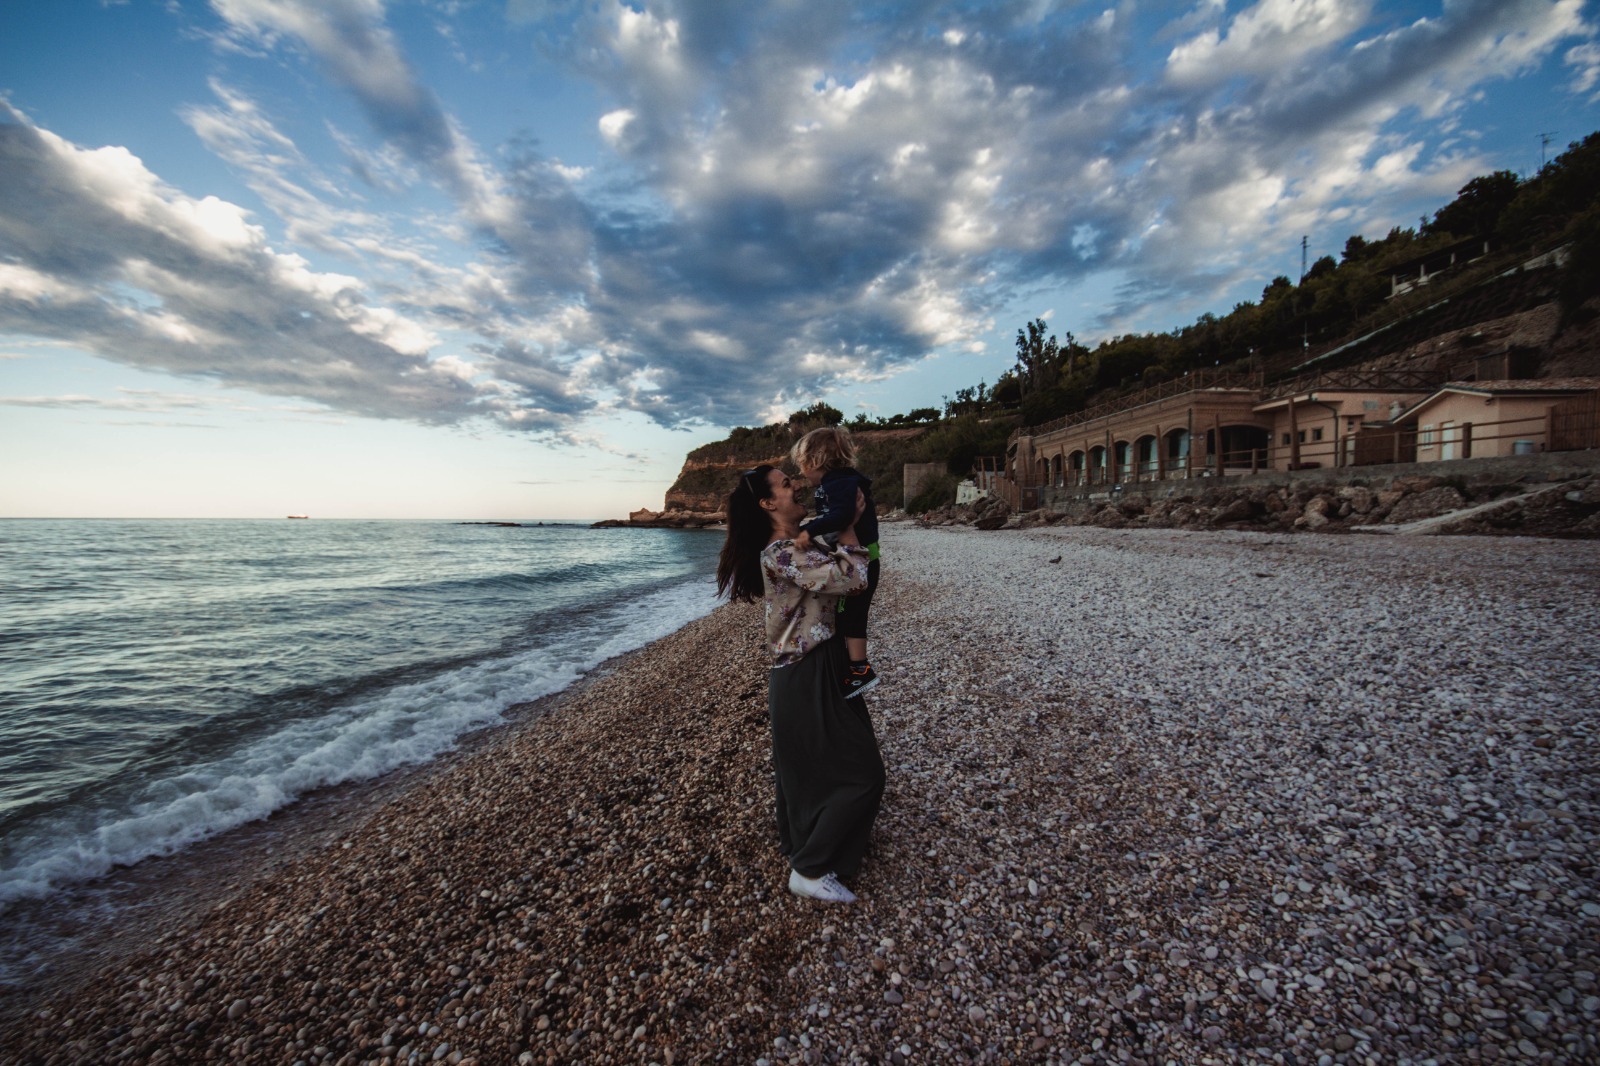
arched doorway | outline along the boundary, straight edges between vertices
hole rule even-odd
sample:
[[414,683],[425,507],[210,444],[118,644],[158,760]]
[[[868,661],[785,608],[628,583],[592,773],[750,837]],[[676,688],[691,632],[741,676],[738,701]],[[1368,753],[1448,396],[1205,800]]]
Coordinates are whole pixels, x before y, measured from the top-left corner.
[[1134,477],[1138,480],[1150,480],[1157,476],[1159,468],[1157,448],[1157,439],[1153,434],[1142,436],[1136,441],[1135,450],[1137,465]]
[[1165,433],[1165,467],[1169,476],[1175,474],[1186,476],[1189,468],[1190,444],[1190,435],[1187,429],[1179,428]]

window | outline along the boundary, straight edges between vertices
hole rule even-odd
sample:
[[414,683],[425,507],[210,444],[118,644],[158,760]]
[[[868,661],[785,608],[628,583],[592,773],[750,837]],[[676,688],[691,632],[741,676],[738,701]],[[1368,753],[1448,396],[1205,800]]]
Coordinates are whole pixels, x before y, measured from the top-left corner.
[[1305,430],[1299,430],[1297,436],[1298,443],[1305,443],[1307,438]]
[[1419,447],[1432,447],[1434,435],[1434,426],[1432,424],[1421,426],[1417,442]]
[[1281,442],[1284,445],[1289,445],[1291,442],[1291,435],[1287,432],[1283,432]]
[[1314,428],[1312,431],[1312,441],[1321,441],[1323,438],[1323,428]]

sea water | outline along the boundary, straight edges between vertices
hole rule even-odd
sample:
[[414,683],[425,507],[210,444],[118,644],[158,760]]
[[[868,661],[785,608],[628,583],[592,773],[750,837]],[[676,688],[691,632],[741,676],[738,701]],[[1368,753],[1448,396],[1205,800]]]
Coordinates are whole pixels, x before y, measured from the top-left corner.
[[10,918],[150,857],[167,855],[280,810],[311,791],[372,778],[449,752],[466,735],[502,721],[507,707],[559,691],[608,658],[667,634],[715,606],[712,572],[722,537],[703,531],[608,529],[554,523],[508,526],[429,521],[332,521],[0,520],[0,980],[18,977]]

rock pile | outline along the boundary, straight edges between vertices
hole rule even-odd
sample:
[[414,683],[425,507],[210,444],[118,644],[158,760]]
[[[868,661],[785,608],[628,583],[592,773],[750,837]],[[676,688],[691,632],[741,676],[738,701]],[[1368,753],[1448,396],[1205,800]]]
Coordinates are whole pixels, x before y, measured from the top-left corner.
[[1311,482],[1280,486],[1180,483],[1165,497],[1093,501],[1061,510],[1043,508],[1014,515],[1004,501],[990,497],[965,505],[953,505],[919,516],[922,526],[967,525],[986,530],[1061,525],[1126,528],[1224,529],[1299,532],[1343,532],[1364,526],[1401,525],[1501,500],[1501,506],[1478,511],[1456,523],[1441,523],[1435,532],[1600,536],[1600,479],[1591,478],[1541,489],[1526,484],[1470,483],[1460,479],[1420,476],[1396,478],[1386,487],[1370,487],[1357,481],[1340,486]]
[[592,528],[668,528],[691,529],[719,526],[726,522],[726,515],[720,511],[704,511],[670,510],[659,512],[642,509],[630,513],[628,519],[608,519],[593,523]]

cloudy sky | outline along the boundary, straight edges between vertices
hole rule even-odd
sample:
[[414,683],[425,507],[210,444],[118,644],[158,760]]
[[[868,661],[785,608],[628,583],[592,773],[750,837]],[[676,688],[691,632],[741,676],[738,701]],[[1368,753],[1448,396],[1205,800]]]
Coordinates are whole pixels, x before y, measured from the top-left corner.
[[1036,315],[1090,343],[1123,332],[1166,329],[1254,297],[1274,274],[1298,275],[1301,236],[1316,255],[1337,252],[1351,232],[1377,236],[1447,202],[1471,176],[1501,168],[1524,172],[1600,125],[1600,18],[1584,0],[1127,0],[1121,3],[678,0],[57,0],[9,5],[0,37],[0,516],[607,517],[659,501],[688,448],[823,398],[850,414],[908,411],[1004,371],[1017,327]]

